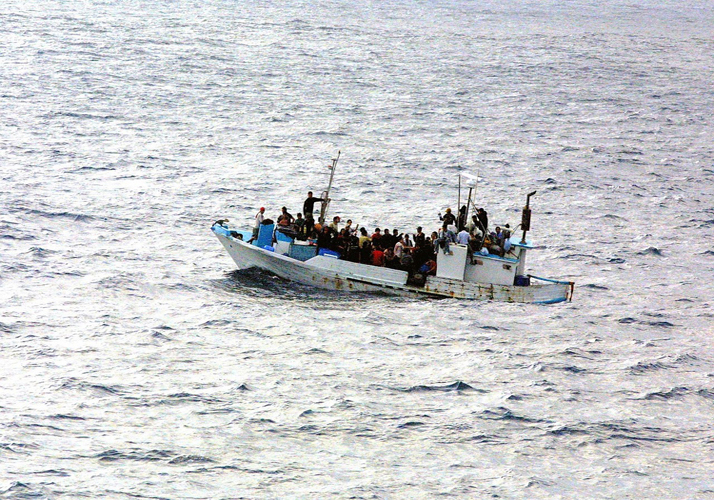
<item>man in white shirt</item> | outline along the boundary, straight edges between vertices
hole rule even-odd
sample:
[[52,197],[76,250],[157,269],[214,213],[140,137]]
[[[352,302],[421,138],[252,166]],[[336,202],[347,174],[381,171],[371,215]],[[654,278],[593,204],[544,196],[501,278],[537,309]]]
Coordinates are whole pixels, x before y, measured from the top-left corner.
[[466,229],[462,229],[457,235],[457,243],[463,245],[468,245],[469,239],[469,233]]
[[401,259],[402,256],[404,251],[403,238],[400,238],[397,242],[394,247],[394,254],[396,258]]
[[255,217],[255,222],[252,236],[248,243],[251,243],[258,238],[260,227],[264,219],[265,208],[261,207],[259,211]]

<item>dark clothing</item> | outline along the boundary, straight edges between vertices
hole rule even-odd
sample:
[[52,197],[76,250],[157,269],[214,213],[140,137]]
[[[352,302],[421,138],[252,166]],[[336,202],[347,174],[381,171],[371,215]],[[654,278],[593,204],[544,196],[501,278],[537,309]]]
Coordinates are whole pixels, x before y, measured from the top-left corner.
[[371,264],[371,260],[372,248],[371,244],[367,243],[364,243],[360,250],[360,262],[363,264]]
[[402,257],[400,261],[400,266],[402,270],[407,271],[411,275],[414,270],[414,262],[413,258],[409,253],[405,253]]
[[385,265],[387,268],[396,269],[400,269],[400,259],[395,256],[392,254],[391,258],[386,258],[385,261]]
[[454,224],[456,220],[456,218],[452,213],[448,212],[445,215],[439,219],[444,222],[444,226],[446,226]]
[[309,238],[313,231],[314,225],[314,220],[312,214],[308,214],[305,218],[305,233],[307,238]]
[[318,248],[322,248],[331,249],[332,243],[332,234],[328,231],[321,231],[317,237],[317,244]]
[[323,198],[319,198],[312,196],[314,197],[308,197],[305,201],[303,207],[303,214],[306,219],[313,218],[314,206],[315,202],[324,202]]
[[302,218],[300,218],[295,220],[295,229],[297,233],[297,239],[302,240],[306,239],[308,237],[305,233],[305,228],[306,220]]
[[466,213],[467,209],[465,205],[459,209],[459,216],[458,221],[459,219],[458,227],[459,231],[463,229],[466,225],[467,219],[467,215]]
[[396,244],[396,239],[393,235],[389,234],[384,234],[378,241],[379,243],[384,249],[391,248],[393,249],[395,244]]
[[482,209],[477,212],[478,220],[479,220],[481,224],[481,228],[484,234],[486,234],[488,229],[488,216],[486,211]]

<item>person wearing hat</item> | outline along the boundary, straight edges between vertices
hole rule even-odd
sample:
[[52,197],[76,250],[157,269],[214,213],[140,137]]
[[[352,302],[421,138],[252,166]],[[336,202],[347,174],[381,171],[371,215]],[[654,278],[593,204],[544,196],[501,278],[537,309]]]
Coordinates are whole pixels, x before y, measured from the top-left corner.
[[439,213],[439,217],[440,221],[443,221],[444,225],[443,223],[444,228],[455,223],[456,219],[456,218],[453,214],[450,208],[446,208],[446,212],[442,217],[441,213]]
[[247,243],[251,243],[258,238],[260,227],[264,219],[264,215],[265,209],[264,207],[260,207],[259,211],[255,217],[255,223],[252,236]]

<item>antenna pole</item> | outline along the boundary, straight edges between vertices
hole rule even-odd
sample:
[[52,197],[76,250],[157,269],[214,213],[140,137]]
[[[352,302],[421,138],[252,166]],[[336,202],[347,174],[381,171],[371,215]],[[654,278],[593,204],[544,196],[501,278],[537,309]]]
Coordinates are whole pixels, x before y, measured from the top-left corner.
[[458,231],[459,229],[460,231],[461,219],[461,213],[460,208],[461,198],[461,175],[459,172],[458,181],[458,198],[456,210],[457,216],[456,220],[457,222],[456,226]]
[[526,245],[526,234],[528,230],[530,230],[531,215],[531,211],[529,205],[530,197],[536,194],[536,191],[527,194],[527,199],[525,207],[523,208],[522,215],[521,227],[523,232],[521,243]]
[[337,157],[332,159],[331,172],[327,189],[323,194],[322,198],[324,200],[321,205],[321,210],[319,220],[319,224],[324,224],[325,218],[326,217],[329,204],[329,196],[337,163],[339,159],[341,153],[338,149],[338,153]]

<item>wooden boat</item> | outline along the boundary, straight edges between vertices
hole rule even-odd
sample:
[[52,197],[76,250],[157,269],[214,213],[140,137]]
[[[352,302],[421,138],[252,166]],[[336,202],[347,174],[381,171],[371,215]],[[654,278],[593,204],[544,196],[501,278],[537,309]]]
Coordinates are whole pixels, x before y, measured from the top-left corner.
[[[466,245],[450,244],[451,255],[438,252],[436,276],[426,276],[423,282],[417,282],[405,271],[351,262],[337,258],[330,252],[321,253],[317,246],[282,237],[271,244],[260,245],[267,240],[259,238],[254,243],[248,243],[251,232],[231,228],[225,221],[215,222],[211,229],[230,255],[239,269],[255,267],[263,269],[283,278],[324,289],[360,292],[379,292],[403,296],[423,296],[505,301],[512,302],[549,304],[571,300],[574,286],[572,282],[541,278],[525,273],[525,253],[533,248],[531,242],[521,242],[515,237],[510,238],[515,258],[476,254],[471,262]],[[272,234],[274,227],[270,225],[261,227],[261,232]]]
[[[324,289],[363,292],[379,292],[403,296],[423,296],[545,304],[572,300],[574,282],[542,278],[526,273],[526,254],[534,248],[526,236],[530,226],[530,198],[535,192],[528,194],[521,222],[522,237],[509,237],[505,255],[471,253],[466,245],[451,243],[449,253],[437,250],[436,270],[435,275],[424,276],[414,272],[351,262],[340,258],[335,253],[277,231],[272,224],[261,225],[257,239],[251,242],[251,232],[232,227],[224,220],[215,222],[211,229],[240,269],[255,267],[263,269],[283,278]],[[319,221],[325,221],[329,199],[329,194],[339,154],[333,161],[328,188],[321,195],[327,202],[322,204]],[[469,191],[469,205],[472,199]]]

